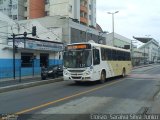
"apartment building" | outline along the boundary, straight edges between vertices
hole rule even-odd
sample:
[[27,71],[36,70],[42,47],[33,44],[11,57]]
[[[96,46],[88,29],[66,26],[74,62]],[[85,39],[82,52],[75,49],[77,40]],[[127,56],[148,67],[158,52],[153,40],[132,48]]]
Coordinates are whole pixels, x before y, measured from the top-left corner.
[[64,17],[73,19],[75,21],[88,26],[96,28],[96,0],[0,0],[0,12],[1,12],[7,15],[12,19],[15,20],[19,20],[30,19],[39,18],[47,16],[54,16],[59,15]]
[[22,20],[26,19],[24,15],[25,9],[26,11],[26,6],[25,4],[27,0],[0,0],[0,12],[1,12],[10,17],[11,19],[16,20]]

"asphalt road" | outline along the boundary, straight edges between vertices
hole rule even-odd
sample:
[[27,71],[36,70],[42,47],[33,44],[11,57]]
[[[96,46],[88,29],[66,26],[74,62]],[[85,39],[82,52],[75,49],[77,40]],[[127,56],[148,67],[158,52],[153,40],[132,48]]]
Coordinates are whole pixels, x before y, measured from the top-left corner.
[[[10,113],[15,114],[26,114],[30,113],[43,114],[48,114],[47,118],[53,114],[75,114],[106,113],[115,114],[130,113],[128,114],[135,113],[142,113],[146,110],[151,110],[156,99],[159,94],[160,86],[160,65],[155,65],[147,67],[140,68],[133,70],[131,74],[124,78],[120,78],[110,79],[105,82],[105,84],[98,84],[97,82],[91,83],[83,83],[78,85],[71,81],[65,81],[44,85],[13,91],[10,92],[0,93],[0,113],[3,114]],[[160,110],[155,112],[160,113]],[[94,116],[89,116],[92,117]]]

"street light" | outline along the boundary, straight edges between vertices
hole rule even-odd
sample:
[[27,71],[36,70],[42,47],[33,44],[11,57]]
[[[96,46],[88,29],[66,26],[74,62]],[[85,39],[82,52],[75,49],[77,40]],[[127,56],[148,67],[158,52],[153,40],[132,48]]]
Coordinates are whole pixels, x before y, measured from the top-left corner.
[[113,36],[112,41],[113,39],[113,47],[114,45],[114,14],[118,13],[120,11],[115,11],[117,12],[107,12],[107,13],[112,15],[112,24]]

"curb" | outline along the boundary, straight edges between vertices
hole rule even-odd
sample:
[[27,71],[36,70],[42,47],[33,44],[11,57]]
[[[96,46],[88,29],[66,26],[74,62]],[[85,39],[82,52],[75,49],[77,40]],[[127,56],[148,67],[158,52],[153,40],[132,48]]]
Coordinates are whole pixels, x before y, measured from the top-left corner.
[[0,93],[7,92],[9,91],[22,89],[36,86],[47,84],[56,82],[63,81],[62,77],[60,78],[53,79],[47,80],[46,80],[35,82],[26,83],[15,85],[14,85],[3,87],[0,88]]

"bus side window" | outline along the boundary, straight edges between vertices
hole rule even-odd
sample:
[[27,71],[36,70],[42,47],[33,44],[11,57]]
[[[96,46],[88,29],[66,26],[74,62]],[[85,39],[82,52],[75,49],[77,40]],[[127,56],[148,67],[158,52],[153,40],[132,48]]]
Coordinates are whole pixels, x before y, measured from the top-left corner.
[[100,64],[100,59],[99,50],[97,49],[93,49],[93,64],[96,65]]
[[102,61],[107,60],[106,50],[103,48],[101,48],[101,57]]

